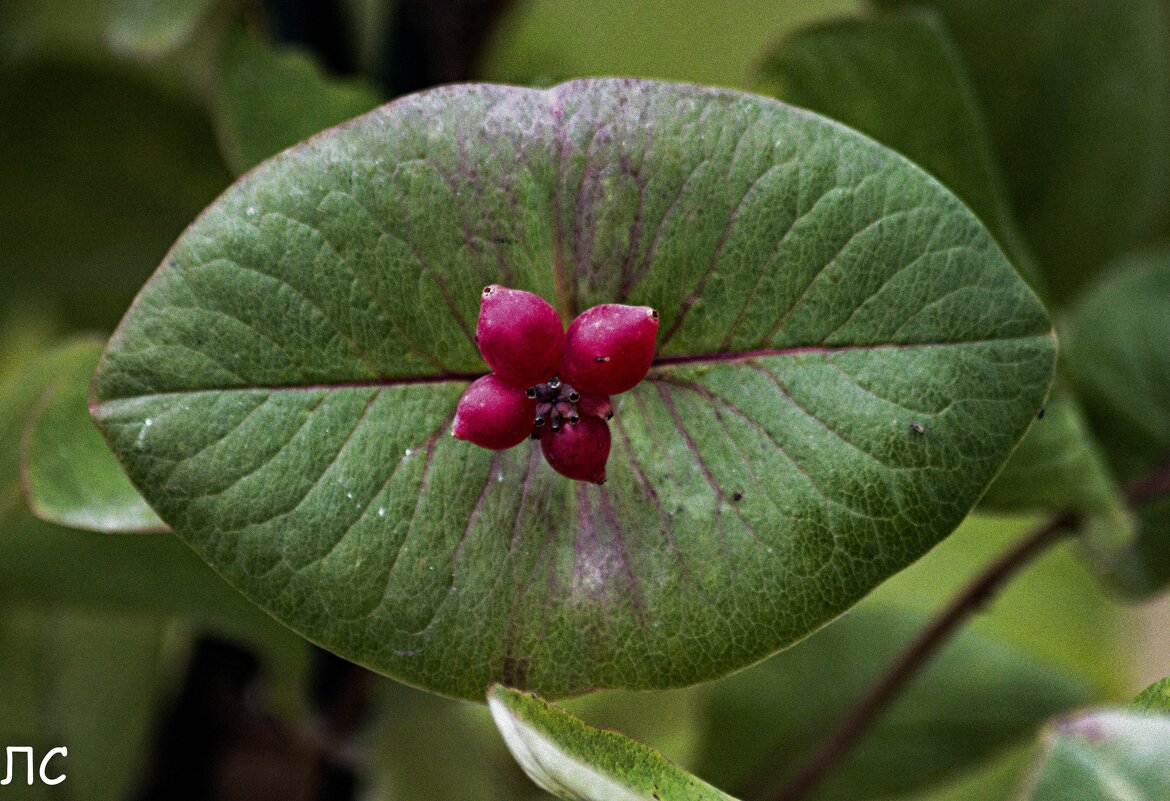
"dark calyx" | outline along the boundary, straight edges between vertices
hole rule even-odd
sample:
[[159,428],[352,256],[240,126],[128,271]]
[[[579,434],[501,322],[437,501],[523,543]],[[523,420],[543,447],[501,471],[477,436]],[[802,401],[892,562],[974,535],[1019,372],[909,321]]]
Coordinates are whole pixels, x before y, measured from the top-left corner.
[[578,423],[579,419],[576,405],[580,397],[577,391],[554,376],[546,383],[536,385],[527,389],[527,396],[538,401],[536,408],[533,430],[531,435],[532,439],[539,439],[545,429],[555,432],[559,431],[566,422],[571,425]]

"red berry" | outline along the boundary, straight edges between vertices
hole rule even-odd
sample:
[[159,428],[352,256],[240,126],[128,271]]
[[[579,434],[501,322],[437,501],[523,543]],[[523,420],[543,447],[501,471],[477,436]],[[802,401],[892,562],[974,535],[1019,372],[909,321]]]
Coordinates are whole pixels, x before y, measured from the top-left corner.
[[595,417],[607,420],[613,418],[613,407],[610,399],[607,395],[581,394],[577,403],[577,412],[580,417]]
[[563,325],[553,306],[535,294],[492,284],[483,290],[476,339],[480,353],[496,375],[514,386],[526,388],[548,380],[555,373],[560,361],[564,339]]
[[543,453],[550,466],[559,473],[572,479],[600,484],[606,480],[605,468],[611,445],[611,438],[607,423],[596,417],[583,417],[575,424],[561,427],[556,433],[546,433],[540,440]]
[[485,375],[471,384],[463,394],[458,403],[451,433],[457,438],[468,441],[485,448],[500,450],[515,446],[527,438],[532,429],[537,401],[528,398],[524,390],[507,384],[494,375]]
[[604,304],[587,309],[572,322],[565,337],[564,353],[559,374],[561,379],[583,393],[616,394],[630,390],[645,377],[653,358],[658,324],[658,312],[648,307],[638,307],[619,304]]

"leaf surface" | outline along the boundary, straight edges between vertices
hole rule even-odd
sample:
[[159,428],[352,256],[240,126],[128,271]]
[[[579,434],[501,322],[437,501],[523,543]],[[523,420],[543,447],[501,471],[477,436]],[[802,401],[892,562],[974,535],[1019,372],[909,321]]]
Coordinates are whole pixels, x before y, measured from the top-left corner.
[[1133,701],[1132,706],[1149,711],[1170,713],[1170,677],[1158,681],[1148,687]]
[[[1044,282],[1033,257],[1013,220],[980,105],[962,59],[938,17],[924,8],[821,23],[788,36],[767,53],[758,72],[757,87],[767,93],[842,121],[901,153],[940,179],[983,219],[1022,275],[1043,294]],[[1034,424],[981,502],[981,507],[1000,511],[1083,510],[1118,525],[1120,504],[1113,481],[1098,451],[1072,393],[1059,389],[1047,400],[1045,422]]]
[[1044,739],[1044,746],[1034,775],[1020,796],[1021,801],[1156,801],[1170,797],[1170,716],[1142,711],[1114,709],[1103,709],[1059,721],[1052,726]]
[[94,425],[87,408],[88,384],[103,348],[100,340],[82,340],[75,345],[68,364],[61,366],[27,420],[21,446],[21,477],[27,501],[32,512],[45,521],[67,527],[104,532],[165,530],[165,526],[130,483],[124,472]]
[[[132,480],[168,524],[237,587],[296,629],[357,662],[442,692],[476,698],[494,680],[558,695],[593,687],[671,687],[721,675],[801,638],[931,547],[959,523],[1031,420],[1052,376],[1053,340],[1046,314],[977,220],[946,190],[899,156],[838,125],[760,97],[690,86],[614,80],[573,82],[544,92],[486,85],[453,87],[406,98],[326,133],[266,163],[236,184],[179,241],[112,339],[96,380],[94,414]],[[601,488],[567,481],[548,468],[529,444],[494,454],[447,436],[457,398],[484,367],[472,338],[481,287],[494,282],[548,297],[566,319],[598,302],[653,305],[661,314],[657,359],[646,382],[618,399],[608,483]]]
[[675,766],[655,751],[616,732],[595,729],[535,696],[496,685],[488,692],[488,703],[494,720],[513,756],[532,780],[543,789],[570,801],[734,801],[730,797]]
[[766,53],[758,71],[757,90],[836,119],[878,140],[923,167],[959,196],[988,225],[1021,274],[1035,286],[1039,279],[1034,262],[1012,220],[980,107],[962,60],[937,16],[923,9],[828,21],[795,32]]

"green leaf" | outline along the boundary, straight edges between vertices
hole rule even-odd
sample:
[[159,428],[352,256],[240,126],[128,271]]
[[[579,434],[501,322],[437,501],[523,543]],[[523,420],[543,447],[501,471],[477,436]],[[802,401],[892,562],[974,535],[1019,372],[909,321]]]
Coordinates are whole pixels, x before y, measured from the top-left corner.
[[1078,511],[1099,517],[1103,525],[1109,523],[1119,526],[1123,537],[1129,528],[1124,513],[1124,502],[1074,393],[1067,386],[1067,382],[1059,382],[1044,407],[1044,413],[1032,426],[980,502],[981,509],[998,511],[1021,512],[1044,510],[1054,512]]
[[1034,775],[1020,796],[1021,801],[1161,801],[1170,797],[1170,716],[1130,710],[1103,709],[1060,721],[1053,725],[1045,736],[1044,749]]
[[592,0],[589,4],[567,3],[556,0],[534,0],[515,4],[488,43],[481,70],[485,79],[507,83],[553,82],[579,76],[629,75],[737,87],[743,86],[750,61],[770,41],[783,32],[815,19],[854,12],[862,4],[856,0],[787,0],[781,4],[767,0],[724,0],[716,14],[705,0],[643,0],[635,4],[619,0]]
[[148,0],[114,0],[110,5],[112,11],[107,34],[108,41],[114,50],[143,58],[156,59],[174,51],[193,38],[201,23],[216,4],[209,0],[167,0],[163,2],[152,2]]
[[1067,303],[1112,256],[1149,240],[1165,218],[1170,175],[1170,95],[1167,45],[1159,0],[1136,0],[1120,6],[1107,0],[1064,0],[1023,4],[1009,0],[877,0],[878,7],[928,7],[940,13],[968,68],[990,128],[993,146],[1007,180],[1011,201],[1056,300]]
[[1156,682],[1145,689],[1132,703],[1133,707],[1153,712],[1165,712],[1170,713],[1170,678],[1166,678]]
[[[425,801],[432,799],[473,798],[541,799],[547,801],[549,795],[534,785],[513,759],[492,720],[490,711],[482,704],[458,703],[387,680],[380,685],[374,717],[380,722],[372,737],[371,767],[374,773],[370,788],[376,797]],[[563,709],[592,726],[621,731],[629,736],[648,743],[674,763],[686,769],[704,732],[701,704],[704,686],[668,691],[603,691],[563,702]]]
[[210,125],[190,102],[158,88],[151,75],[121,70],[46,64],[0,74],[0,150],[6,157],[0,176],[0,253],[5,254],[4,298],[20,298],[21,304],[38,303],[71,328],[110,329],[186,223],[231,180],[215,149]]
[[495,722],[517,762],[537,785],[561,798],[576,801],[727,801],[730,797],[677,767],[656,752],[618,733],[591,728],[567,713],[535,696],[497,685],[489,690],[488,701]]
[[5,521],[6,499],[19,509],[20,481],[20,459],[22,435],[26,420],[58,375],[75,370],[78,365],[92,364],[94,342],[86,339],[73,339],[49,348],[29,351],[0,378],[0,527]]
[[[1110,464],[1123,483],[1135,486],[1158,472],[1164,477],[1170,466],[1170,353],[1165,344],[1170,341],[1170,250],[1136,253],[1109,267],[1106,277],[1089,291],[1071,312],[1064,341],[1067,366]],[[1148,594],[1170,583],[1170,492],[1163,491],[1135,509],[1137,534],[1117,549],[1097,549],[1096,557],[1112,580],[1128,593]]]
[[[949,187],[985,221],[1022,275],[1035,287],[1044,288],[1034,260],[1012,218],[991,149],[983,116],[962,60],[936,15],[922,10],[827,22],[796,32],[770,50],[760,66],[757,89],[839,120],[909,157]],[[1073,395],[1059,390],[1048,402],[1045,423],[1035,423],[981,503],[984,508],[1002,511],[1077,510],[1096,513],[1120,523],[1117,491],[1089,433]]]
[[213,5],[210,0],[36,0],[7,0],[0,8],[0,56],[16,60],[29,60],[37,57],[96,58],[112,55],[126,56],[147,60],[156,60],[174,51],[190,39]]
[[342,82],[325,75],[309,54],[292,49],[276,49],[238,28],[229,34],[223,48],[219,65],[216,99],[216,114],[219,136],[228,161],[238,173],[242,173],[264,159],[325,128],[368,111],[379,103],[373,89],[355,81]]
[[[184,235],[115,334],[95,382],[95,416],[134,483],[168,524],[237,587],[309,638],[379,671],[449,694],[476,698],[496,679],[558,695],[595,687],[657,688],[696,682],[740,668],[808,634],[934,545],[960,522],[1036,413],[1053,371],[1053,337],[1046,314],[975,218],[942,187],[896,154],[825,119],[756,96],[689,86],[615,80],[573,82],[546,92],[491,86],[450,87],[400,100],[276,157],[240,181]],[[553,472],[530,444],[497,454],[446,437],[458,396],[485,368],[472,339],[481,286],[497,281],[553,299],[564,316],[609,300],[651,305],[661,311],[658,358],[647,381],[618,400],[608,485],[573,484]]]
[[936,15],[922,11],[899,13],[830,21],[797,31],[770,49],[760,63],[756,89],[846,123],[906,156],[949,187],[986,223],[1019,270],[1034,287],[1039,279],[1036,267],[1009,213],[981,111],[962,61]]
[[31,511],[45,521],[68,527],[104,532],[165,530],[165,526],[133,487],[94,425],[87,408],[88,384],[103,348],[101,340],[78,341],[73,352],[74,358],[57,373],[26,424],[22,446],[22,482]]
[[[860,798],[884,798],[919,790],[952,777],[1033,734],[1043,721],[1092,697],[1088,683],[977,631],[962,631],[880,719],[872,730],[820,785],[814,796],[819,801],[847,801]],[[706,751],[696,771],[713,782],[747,797],[774,797],[782,784],[807,763],[836,724],[888,668],[927,622],[927,615],[889,606],[868,604],[850,612],[790,650],[716,684],[710,698],[711,715]]]

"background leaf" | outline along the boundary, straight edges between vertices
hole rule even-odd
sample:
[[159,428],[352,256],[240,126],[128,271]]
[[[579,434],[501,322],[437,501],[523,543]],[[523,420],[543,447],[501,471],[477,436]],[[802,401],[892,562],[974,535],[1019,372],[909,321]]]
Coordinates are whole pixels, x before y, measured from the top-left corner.
[[[151,723],[161,677],[158,668],[164,626],[152,616],[129,615],[112,618],[100,612],[74,611],[49,615],[33,609],[14,609],[6,606],[0,610],[0,674],[5,686],[5,701],[0,706],[0,738],[5,744],[33,746],[35,758],[34,771],[52,747],[68,747],[67,757],[57,756],[47,765],[50,777],[64,772],[74,797],[92,799],[126,798]],[[17,762],[15,787],[5,789],[31,801],[58,797],[51,788],[38,783],[31,787],[24,785],[24,761]]]
[[99,59],[117,54],[145,60],[156,60],[180,47],[192,37],[199,23],[208,13],[213,4],[210,0],[167,0],[160,2],[133,0],[10,0],[0,7],[0,62],[5,58],[15,61],[33,60],[39,57],[58,57]]
[[0,214],[7,222],[0,230],[0,245],[6,281],[0,316],[13,304],[38,304],[56,319],[57,326],[76,329],[111,328],[169,245],[193,216],[231,181],[215,150],[209,125],[188,99],[160,86],[142,73],[112,66],[85,68],[44,63],[0,74],[0,149],[7,155],[0,175]]
[[[1087,293],[1070,314],[1064,340],[1067,366],[1090,414],[1090,419],[1113,470],[1125,484],[1132,484],[1160,471],[1163,477],[1170,466],[1170,354],[1164,344],[1170,341],[1170,252],[1163,250],[1134,254],[1111,266],[1102,280]],[[1115,583],[1130,593],[1147,594],[1165,586],[1170,579],[1170,498],[1163,496],[1135,510],[1137,534],[1116,552],[1101,551],[1096,554]]]
[[[1020,272],[1042,295],[1046,289],[1034,260],[1013,219],[987,134],[983,113],[962,60],[936,14],[923,9],[821,23],[793,33],[769,50],[759,68],[756,89],[845,122],[906,156],[940,179],[983,219]],[[1074,395],[1061,388],[1048,399],[1044,422],[1034,424],[980,504],[985,508],[1003,511],[1080,510],[1101,516],[1101,525],[1125,526],[1115,485],[1089,433]]]
[[737,87],[744,86],[749,60],[773,38],[811,20],[854,11],[861,5],[857,0],[789,0],[783,4],[760,0],[728,0],[714,13],[710,5],[699,0],[644,0],[636,5],[616,0],[596,0],[587,6],[555,0],[520,0],[501,22],[482,65],[483,77],[496,82],[546,85],[578,76],[627,75]]
[[1132,705],[1137,708],[1154,712],[1170,712],[1170,677],[1158,681],[1145,689],[1134,701]]
[[88,385],[103,348],[102,340],[82,340],[74,347],[68,364],[62,365],[27,420],[21,446],[22,462],[21,466],[22,482],[31,512],[48,522],[68,527],[98,531],[165,531],[165,526],[133,487],[94,425],[87,408]]
[[573,801],[634,801],[638,799],[661,801],[727,801],[730,797],[678,768],[654,751],[618,733],[590,728],[568,714],[534,696],[499,686],[489,690],[488,701],[495,722],[513,755],[534,782],[559,797]]
[[[938,783],[1028,737],[1045,720],[1092,697],[1088,684],[982,634],[965,631],[943,650],[852,753],[825,780],[811,797],[824,801],[892,797]],[[746,671],[719,683],[710,701],[714,712],[706,757],[696,771],[716,784],[750,798],[772,798],[792,773],[806,764],[827,734],[826,721],[838,721],[876,681],[926,623],[926,617],[893,607],[868,605],[851,611],[795,648],[771,658],[764,667]]]
[[239,29],[234,29],[227,36],[222,48],[216,92],[216,116],[218,133],[229,162],[237,173],[242,173],[264,159],[323,129],[368,111],[378,104],[378,96],[371,88],[357,81],[343,81],[327,76],[307,53],[287,48],[278,49]]
[[960,56],[937,17],[925,9],[825,22],[799,29],[770,49],[759,66],[756,89],[848,124],[908,157],[951,189],[986,223],[1022,275],[1035,287],[1041,278],[1009,212],[981,110]]
[[1169,54],[1159,0],[1139,0],[1120,7],[1108,0],[1020,3],[1001,0],[974,3],[961,0],[877,0],[878,7],[929,7],[939,12],[970,71],[1009,190],[1011,201],[1056,301],[1066,304],[1110,258],[1150,239],[1165,216],[1170,176],[1170,140],[1164,134],[1170,125]]
[[1084,799],[1100,799],[1104,801],[1158,801],[1170,796],[1170,716],[1118,709],[1103,709],[1057,722],[1046,735],[1044,749],[1033,777],[1020,797],[1025,801],[1080,801]]
[[[801,638],[933,545],[958,524],[1033,416],[1051,376],[1054,343],[1045,313],[976,220],[954,197],[898,156],[827,121],[754,96],[666,84],[600,81],[572,83],[547,93],[488,86],[454,87],[401,100],[270,161],[221,198],[180,241],[112,340],[96,382],[96,417],[133,480],[166,521],[228,579],[293,627],[355,661],[446,693],[474,697],[495,678],[558,695],[596,686],[674,686],[720,675]],[[614,299],[656,306],[662,313],[658,363],[647,382],[620,399],[607,486],[573,485],[555,474],[527,446],[495,454],[444,437],[459,393],[484,368],[471,338],[480,286],[496,281],[551,297],[564,313]]]

